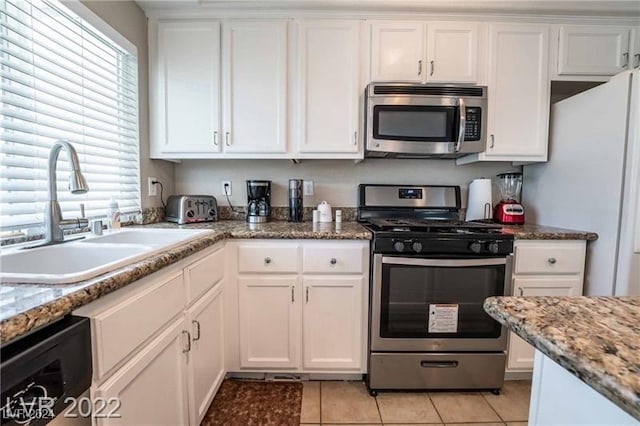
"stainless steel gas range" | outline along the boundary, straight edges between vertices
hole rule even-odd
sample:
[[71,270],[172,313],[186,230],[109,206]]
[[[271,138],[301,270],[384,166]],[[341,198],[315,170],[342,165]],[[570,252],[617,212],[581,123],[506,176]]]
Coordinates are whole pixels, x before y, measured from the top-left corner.
[[503,384],[506,358],[507,330],[483,311],[483,303],[486,297],[511,294],[511,254],[513,250],[513,236],[502,234],[500,227],[487,224],[460,222],[460,186],[402,185],[359,185],[358,219],[373,232],[371,255],[369,369],[368,384],[372,396],[379,390],[392,389],[489,389],[498,393]]

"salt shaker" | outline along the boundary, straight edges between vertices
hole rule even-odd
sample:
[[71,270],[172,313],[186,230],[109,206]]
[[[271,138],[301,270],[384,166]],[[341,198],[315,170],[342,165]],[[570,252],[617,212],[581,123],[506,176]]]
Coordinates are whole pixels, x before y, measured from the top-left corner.
[[336,224],[341,223],[342,221],[342,211],[338,209],[335,213],[335,220]]

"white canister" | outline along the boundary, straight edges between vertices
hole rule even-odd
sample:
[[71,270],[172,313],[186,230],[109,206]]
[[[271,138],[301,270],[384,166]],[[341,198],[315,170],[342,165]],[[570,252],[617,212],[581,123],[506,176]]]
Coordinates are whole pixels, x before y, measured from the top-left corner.
[[325,201],[323,201],[318,205],[317,209],[319,212],[319,217],[320,215],[319,222],[322,223],[328,223],[332,222],[332,206]]
[[316,209],[313,210],[312,218],[312,222],[314,223],[318,223],[320,219],[320,214],[318,210]]
[[337,209],[335,213],[335,220],[336,224],[338,224],[342,222],[342,210],[338,209]]

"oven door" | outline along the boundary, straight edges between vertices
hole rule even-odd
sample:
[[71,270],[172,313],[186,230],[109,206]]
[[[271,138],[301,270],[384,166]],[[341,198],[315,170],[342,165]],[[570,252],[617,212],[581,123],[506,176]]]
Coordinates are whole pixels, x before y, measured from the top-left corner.
[[412,258],[374,254],[371,321],[371,350],[375,352],[394,351],[502,351],[506,349],[507,335],[506,329],[484,312],[483,305],[485,298],[511,294],[511,256],[498,258]]

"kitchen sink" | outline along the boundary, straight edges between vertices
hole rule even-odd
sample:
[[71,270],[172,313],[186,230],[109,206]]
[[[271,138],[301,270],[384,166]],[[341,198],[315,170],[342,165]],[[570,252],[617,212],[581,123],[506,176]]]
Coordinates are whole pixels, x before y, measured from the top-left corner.
[[28,249],[11,248],[4,251],[0,256],[0,282],[13,283],[67,284],[92,278],[158,253],[172,248],[201,236],[206,230],[137,229],[136,229],[131,229],[60,244]]

